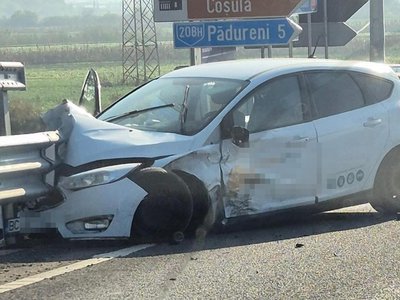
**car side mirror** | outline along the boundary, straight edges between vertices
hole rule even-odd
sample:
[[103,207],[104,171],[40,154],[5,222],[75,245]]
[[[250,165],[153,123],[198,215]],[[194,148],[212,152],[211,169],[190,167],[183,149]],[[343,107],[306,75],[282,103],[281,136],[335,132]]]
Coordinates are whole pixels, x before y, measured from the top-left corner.
[[249,146],[249,131],[246,129],[242,127],[233,127],[231,132],[232,138],[232,142],[239,147],[244,148],[248,148]]
[[101,112],[101,88],[100,81],[98,75],[96,71],[91,68],[88,72],[82,87],[81,94],[79,101],[79,106],[84,108],[90,113],[95,116]]

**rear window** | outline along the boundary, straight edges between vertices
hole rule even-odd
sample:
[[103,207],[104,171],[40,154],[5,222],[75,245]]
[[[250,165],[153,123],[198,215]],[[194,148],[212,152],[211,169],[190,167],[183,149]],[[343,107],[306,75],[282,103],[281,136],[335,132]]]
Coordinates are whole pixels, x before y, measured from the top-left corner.
[[325,117],[350,111],[364,106],[364,99],[359,87],[347,72],[329,71],[318,71],[308,73],[305,75],[309,84],[311,97],[315,107],[317,117]]
[[359,86],[363,94],[365,99],[366,105],[374,104],[380,102],[389,98],[392,92],[393,88],[393,82],[389,80],[371,75],[360,73],[352,72],[351,75],[356,82]]

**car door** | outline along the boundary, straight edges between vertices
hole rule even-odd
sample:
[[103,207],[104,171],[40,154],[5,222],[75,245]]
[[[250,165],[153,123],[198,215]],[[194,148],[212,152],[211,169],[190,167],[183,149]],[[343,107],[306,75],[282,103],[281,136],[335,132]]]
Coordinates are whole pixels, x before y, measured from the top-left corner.
[[[314,108],[315,119],[314,124],[317,131],[318,144],[319,170],[320,168],[318,199],[320,201],[356,193],[368,188],[364,185],[374,166],[381,155],[388,137],[388,116],[381,103],[367,103],[366,89],[360,89],[361,83],[358,77],[364,75],[345,71],[318,71],[305,74]],[[372,81],[368,89],[374,89]],[[375,89],[380,88],[376,85]]]
[[315,204],[317,173],[316,145],[317,147],[316,133],[313,123],[308,120],[308,103],[304,103],[303,92],[299,75],[291,75],[278,78],[267,82],[256,89],[246,97],[239,104],[224,120],[225,124],[232,122],[233,126],[224,125],[224,128],[240,127],[248,134],[248,142],[236,143],[225,133],[225,138],[222,142],[222,158],[221,167],[225,188],[224,196],[225,214],[227,218],[231,217],[269,212],[300,205]]

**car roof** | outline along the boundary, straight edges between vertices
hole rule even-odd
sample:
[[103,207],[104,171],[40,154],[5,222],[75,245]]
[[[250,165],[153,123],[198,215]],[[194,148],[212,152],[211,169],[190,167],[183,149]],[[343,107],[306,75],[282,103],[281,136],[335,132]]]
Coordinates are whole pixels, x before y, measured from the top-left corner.
[[179,69],[171,72],[162,77],[205,77],[222,78],[244,80],[249,80],[259,75],[269,72],[286,70],[294,72],[303,70],[322,69],[345,69],[370,73],[378,75],[389,74],[393,72],[389,66],[382,64],[360,61],[352,61],[325,59],[293,58],[270,58],[266,59],[244,59],[211,63],[203,64]]

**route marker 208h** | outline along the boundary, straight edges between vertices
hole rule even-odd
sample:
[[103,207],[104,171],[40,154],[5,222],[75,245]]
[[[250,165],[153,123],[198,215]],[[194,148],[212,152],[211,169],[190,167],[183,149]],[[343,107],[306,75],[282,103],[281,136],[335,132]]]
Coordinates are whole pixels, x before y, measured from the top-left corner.
[[278,45],[287,44],[300,34],[302,28],[288,18],[278,18],[276,19],[267,19],[228,21],[174,23],[174,44],[175,48],[182,48],[230,46],[245,46],[268,45]]

